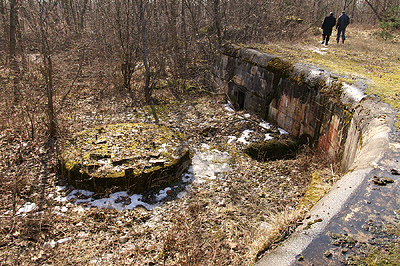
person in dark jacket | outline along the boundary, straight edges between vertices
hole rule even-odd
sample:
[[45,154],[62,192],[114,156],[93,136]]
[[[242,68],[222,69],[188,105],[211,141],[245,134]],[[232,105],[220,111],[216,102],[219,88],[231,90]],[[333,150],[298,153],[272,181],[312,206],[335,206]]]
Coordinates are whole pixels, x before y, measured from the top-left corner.
[[342,43],[344,43],[345,39],[345,32],[346,28],[350,23],[350,18],[346,15],[345,11],[342,11],[342,15],[339,17],[336,25],[337,33],[337,42],[338,44],[340,40],[340,36],[342,36]]
[[323,23],[321,27],[323,30],[323,34],[322,32],[323,39],[322,44],[328,45],[329,40],[332,33],[332,30],[336,23],[336,19],[333,12],[330,12],[330,15],[325,17]]

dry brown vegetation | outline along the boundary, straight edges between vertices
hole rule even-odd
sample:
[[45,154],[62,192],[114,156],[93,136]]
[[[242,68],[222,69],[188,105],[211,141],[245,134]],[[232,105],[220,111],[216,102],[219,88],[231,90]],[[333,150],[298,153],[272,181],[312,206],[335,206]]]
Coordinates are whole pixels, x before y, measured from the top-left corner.
[[[323,171],[328,185],[332,179],[329,165],[324,165],[310,153],[301,153],[297,159],[262,163],[250,159],[241,153],[242,146],[232,150],[236,153],[233,172],[220,181],[192,188],[185,199],[173,199],[155,211],[137,210],[123,212],[93,209],[83,212],[75,212],[73,204],[64,214],[52,213],[58,203],[47,197],[51,193],[55,193],[55,184],[63,184],[62,176],[56,174],[56,160],[48,154],[44,144],[22,138],[11,127],[2,132],[2,183],[1,252],[5,262],[11,264],[57,264],[131,264],[142,265],[147,262],[169,265],[180,262],[190,265],[236,265],[251,264],[258,253],[288,235],[301,219],[301,213],[295,209],[306,190],[312,175],[316,171]],[[221,103],[206,96],[179,104],[175,103],[171,106],[180,108],[168,121],[172,127],[192,116],[190,123],[176,128],[189,135],[192,148],[204,142],[224,150],[233,149],[225,145],[227,134],[236,135],[249,126],[245,123],[227,119],[221,112]],[[97,112],[95,107],[88,108],[86,99],[82,99],[82,110],[92,110],[90,114],[78,112],[70,115],[75,117],[69,128],[86,128],[100,123],[117,122],[125,119],[119,107],[111,103],[109,108],[104,108],[108,104],[103,102],[101,107],[109,111],[101,112],[103,118],[89,120]],[[16,210],[28,201],[37,203],[41,211],[23,216],[5,211]],[[71,241],[51,248],[44,244],[49,241],[63,239],[71,237]],[[204,126],[216,128],[217,136],[204,137]],[[136,108],[124,106],[129,111]],[[85,118],[77,121],[80,116]]]
[[[373,76],[379,71],[393,72],[398,65],[398,56],[393,57],[393,51],[372,56],[373,47],[398,48],[398,44],[376,39],[370,31],[359,27],[350,28],[346,46],[332,46],[325,57],[315,54],[304,48],[318,48],[319,32],[316,28],[330,7],[339,12],[344,4],[340,1],[297,1],[258,1],[205,1],[199,6],[197,1],[18,1],[20,23],[13,26],[7,15],[15,1],[0,0],[0,12],[2,27],[0,45],[0,265],[251,265],[264,252],[289,235],[300,222],[304,213],[329,187],[339,176],[333,163],[322,154],[316,154],[304,146],[293,159],[261,162],[251,159],[243,153],[245,146],[239,143],[227,144],[227,136],[239,136],[246,129],[252,129],[256,140],[262,139],[265,132],[258,125],[260,118],[252,113],[249,122],[239,113],[228,115],[221,105],[226,102],[224,93],[207,88],[208,70],[221,41],[249,43],[268,43],[268,47],[262,46],[267,52],[290,55],[289,59],[303,56],[314,64],[339,61],[346,65],[354,64],[369,67]],[[133,210],[84,209],[73,200],[64,202],[54,201],[55,196],[66,195],[72,190],[58,170],[58,156],[64,142],[76,132],[96,126],[120,122],[144,122],[161,124],[187,134],[192,155],[204,144],[231,154],[231,171],[218,179],[190,186],[185,197],[176,198],[186,185],[179,183],[161,207],[151,210],[140,207]],[[376,22],[369,7],[355,5],[356,1],[345,1],[357,22]],[[149,70],[144,59],[142,34],[145,27],[148,34]],[[17,211],[29,201],[36,209],[25,214]],[[370,1],[380,13],[386,10],[389,0],[382,5],[377,1]],[[140,13],[144,2],[150,2],[146,14]],[[7,51],[13,47],[10,28],[15,30],[14,51]],[[319,181],[319,185],[308,189],[313,178]],[[399,77],[392,73],[390,80],[397,81]],[[397,91],[389,96],[398,101]],[[53,100],[53,108],[49,108],[49,99]],[[59,185],[68,187],[58,192]]]
[[[297,208],[307,190],[313,173],[319,171],[323,183],[331,184],[333,179],[330,161],[321,162],[321,155],[316,156],[307,149],[301,151],[295,159],[273,161],[265,163],[253,160],[243,153],[245,146],[240,143],[227,145],[227,136],[239,136],[246,129],[254,129],[254,140],[263,138],[265,132],[258,125],[260,118],[254,114],[250,118],[252,122],[243,119],[243,112],[232,115],[222,108],[225,96],[194,87],[181,91],[179,103],[168,87],[157,89],[154,94],[154,100],[159,105],[153,105],[159,123],[187,134],[193,154],[204,143],[219,150],[232,154],[231,164],[232,172],[220,179],[200,184],[194,184],[188,189],[186,197],[179,199],[174,196],[183,188],[178,187],[162,206],[150,211],[140,207],[133,210],[120,211],[94,208],[83,211],[74,201],[61,203],[54,200],[55,195],[66,195],[72,188],[57,192],[56,185],[65,185],[65,180],[57,172],[56,150],[50,149],[51,145],[62,146],[63,138],[82,129],[103,124],[123,122],[146,122],[155,123],[152,108],[138,104],[133,105],[128,92],[118,89],[106,92],[108,97],[99,97],[98,91],[84,87],[80,91],[81,96],[73,101],[65,100],[65,115],[57,123],[64,134],[58,137],[58,145],[29,139],[18,131],[18,124],[10,125],[2,131],[2,164],[1,237],[1,255],[5,264],[90,264],[111,265],[250,265],[264,251],[290,234],[302,219],[302,211]],[[27,202],[36,203],[38,209],[26,214],[15,212]],[[69,240],[51,247],[50,242],[64,239]],[[63,207],[68,207],[66,212],[58,211]],[[35,132],[39,130],[35,123]]]

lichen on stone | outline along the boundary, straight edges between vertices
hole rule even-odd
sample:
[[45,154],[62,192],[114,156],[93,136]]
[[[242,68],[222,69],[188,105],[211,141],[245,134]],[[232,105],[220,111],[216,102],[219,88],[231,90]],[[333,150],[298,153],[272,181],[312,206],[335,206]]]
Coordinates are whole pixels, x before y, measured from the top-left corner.
[[173,131],[163,126],[141,123],[126,123],[124,124],[112,124],[101,127],[97,127],[80,132],[65,144],[61,156],[61,168],[71,184],[79,188],[94,190],[100,192],[112,189],[125,189],[137,192],[142,192],[152,188],[155,179],[160,186],[172,182],[178,178],[176,171],[188,160],[189,151],[186,138],[182,133]]
[[267,69],[270,71],[274,73],[278,73],[282,76],[281,77],[285,78],[289,77],[293,70],[293,68],[294,68],[292,63],[288,61],[285,61],[279,58],[280,57],[276,57],[272,59],[268,62],[268,64]]

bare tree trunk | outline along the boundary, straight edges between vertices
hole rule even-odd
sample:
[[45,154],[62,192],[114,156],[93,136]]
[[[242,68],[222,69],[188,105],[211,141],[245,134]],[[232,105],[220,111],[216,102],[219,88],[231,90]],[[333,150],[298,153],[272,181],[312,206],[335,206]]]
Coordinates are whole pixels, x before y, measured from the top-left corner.
[[6,13],[5,4],[4,0],[0,0],[0,13],[2,24],[2,31],[3,29],[5,39],[9,39],[8,34],[9,36],[9,27],[7,26],[6,19]]
[[83,6],[81,11],[80,18],[80,23],[79,27],[81,32],[83,31],[84,27],[84,17],[87,9],[88,1],[89,0],[84,0]]
[[146,102],[149,102],[152,93],[152,89],[150,86],[150,80],[151,76],[150,69],[148,62],[148,54],[147,39],[146,32],[145,11],[145,7],[143,1],[144,0],[140,0],[140,13],[142,25],[143,46],[143,60],[146,72],[145,83],[144,89],[145,97]]
[[51,138],[55,137],[56,133],[56,129],[55,116],[53,102],[53,69],[51,55],[49,48],[48,40],[46,34],[45,24],[46,20],[45,16],[44,5],[42,1],[39,2],[40,8],[39,14],[40,16],[40,23],[41,39],[42,53],[44,61],[44,68],[43,73],[45,80],[46,85],[47,103],[47,112],[49,121],[48,130],[49,137]]
[[186,69],[186,63],[188,47],[187,37],[186,22],[186,16],[185,11],[186,1],[184,0],[182,0],[182,4],[181,2],[182,8],[181,6],[182,10],[181,12],[182,18],[182,33],[184,41],[185,54],[184,59],[184,64]]
[[10,23],[9,50],[12,68],[13,70],[13,78],[14,102],[18,102],[18,96],[19,92],[18,88],[19,84],[19,77],[20,73],[16,57],[16,35],[17,15],[16,0],[11,0],[10,3]]
[[69,8],[73,19],[74,29],[76,30],[77,21],[75,7],[74,9],[73,1],[71,0],[69,2]]
[[53,101],[53,73],[52,60],[50,55],[48,55],[45,59],[46,77],[47,87],[46,85],[47,91],[47,98],[48,100],[47,109],[49,121],[49,137],[51,138],[55,136],[56,134],[56,127],[54,110]]
[[214,7],[215,25],[217,37],[218,49],[221,47],[222,43],[221,26],[221,22],[220,5],[220,0],[214,0]]
[[369,0],[365,0],[365,1],[370,7],[373,11],[380,22],[383,21],[381,17],[380,16],[377,11],[370,2]]
[[16,53],[16,22],[17,18],[16,13],[16,0],[11,0],[10,3],[10,31],[9,50],[11,59],[12,61],[15,57]]

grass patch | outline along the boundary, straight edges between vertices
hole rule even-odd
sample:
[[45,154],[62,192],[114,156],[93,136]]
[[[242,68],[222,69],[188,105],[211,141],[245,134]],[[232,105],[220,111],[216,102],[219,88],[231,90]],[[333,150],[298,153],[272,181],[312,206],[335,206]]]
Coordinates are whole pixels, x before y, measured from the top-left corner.
[[[335,31],[332,36],[332,42],[326,47],[320,45],[320,35],[308,35],[300,42],[287,42],[283,43],[277,42],[266,45],[254,45],[259,49],[268,53],[278,55],[292,62],[298,62],[315,65],[332,72],[348,83],[351,84],[357,81],[365,83],[367,86],[365,93],[370,95],[373,94],[381,97],[383,101],[393,106],[396,110],[400,110],[400,56],[398,52],[400,48],[400,44],[396,38],[385,41],[381,38],[377,37],[376,33],[381,29],[377,27],[365,27],[358,25],[350,25],[346,33],[347,40],[344,44],[335,42]],[[399,127],[400,123],[396,125]]]

